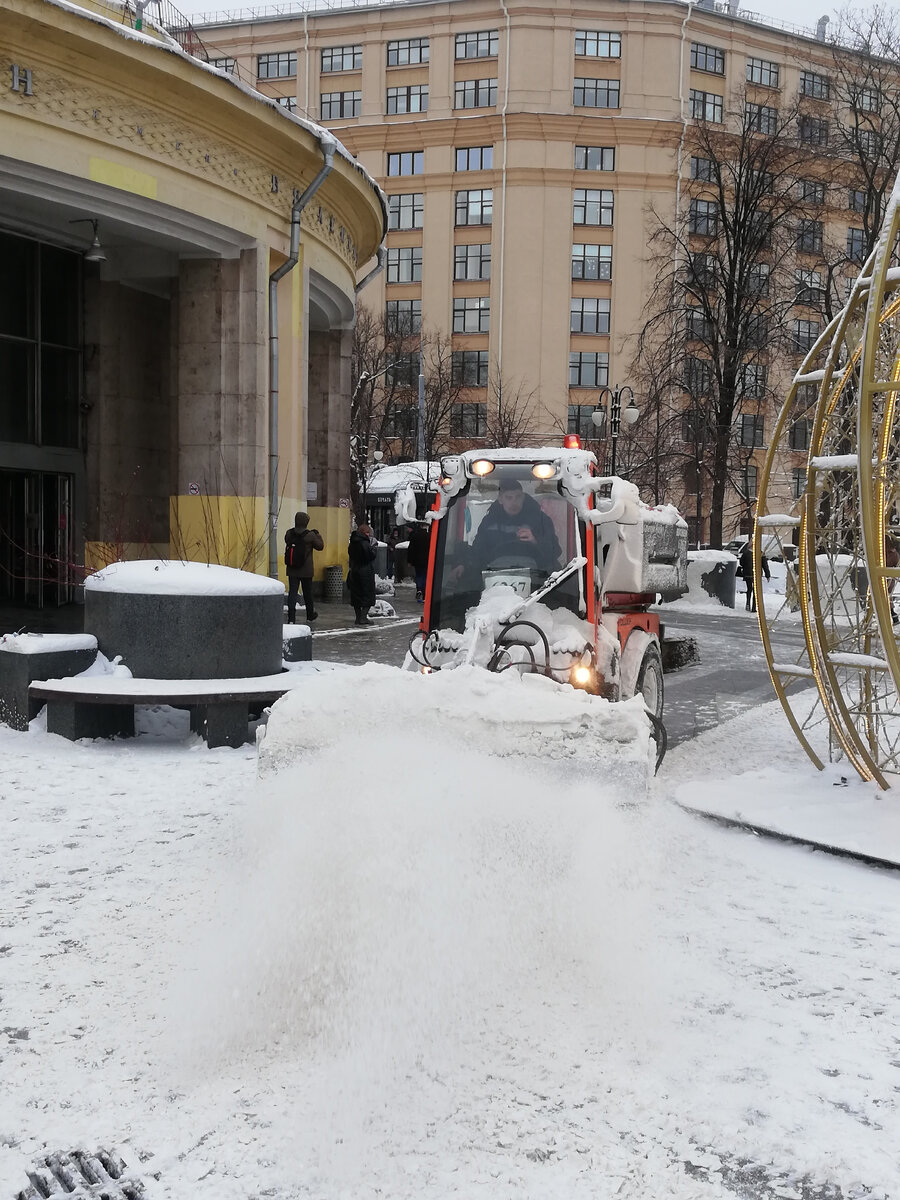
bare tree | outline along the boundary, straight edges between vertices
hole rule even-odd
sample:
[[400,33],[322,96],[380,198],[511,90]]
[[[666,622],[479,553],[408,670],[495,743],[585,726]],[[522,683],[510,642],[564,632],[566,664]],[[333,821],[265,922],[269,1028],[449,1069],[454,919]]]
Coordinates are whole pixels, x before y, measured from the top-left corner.
[[808,254],[821,255],[821,242],[813,237],[816,213],[801,184],[815,157],[800,139],[797,106],[778,109],[759,102],[750,88],[737,91],[721,112],[702,105],[686,134],[685,159],[691,164],[683,210],[671,215],[653,211],[649,245],[657,286],[637,340],[634,367],[643,392],[655,397],[655,412],[645,415],[633,437],[635,452],[643,445],[644,470],[656,472],[652,490],[657,500],[694,493],[700,518],[703,497],[708,496],[709,542],[721,547],[725,518],[750,511],[755,490],[755,449],[762,444],[762,418],[776,391],[775,367],[780,359],[799,352],[814,323],[801,324],[805,308],[798,304],[796,273]]
[[485,441],[487,447],[516,447],[526,445],[534,438],[536,411],[535,398],[536,392],[534,388],[528,389],[521,381],[511,382],[495,364],[489,378]]

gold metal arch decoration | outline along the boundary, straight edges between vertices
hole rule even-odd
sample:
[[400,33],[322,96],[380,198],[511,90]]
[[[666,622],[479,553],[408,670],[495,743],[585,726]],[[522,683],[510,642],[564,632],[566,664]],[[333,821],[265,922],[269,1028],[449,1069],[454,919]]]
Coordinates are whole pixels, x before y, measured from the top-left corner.
[[[761,634],[774,689],[801,744],[819,768],[828,760],[848,760],[861,776],[886,788],[900,782],[900,653],[890,598],[900,572],[888,533],[891,523],[900,524],[900,191],[896,184],[878,245],[856,281],[844,310],[829,324],[805,358],[778,418],[760,481],[754,537],[754,573]],[[761,540],[770,534],[798,545],[797,563],[788,566],[788,591],[784,599],[765,595],[761,585]],[[811,421],[804,488],[792,489],[783,469],[792,433],[800,419]],[[802,621],[803,645],[797,649],[796,623]],[[790,655],[779,651],[779,645],[793,645]],[[784,636],[784,627],[792,622],[794,633]]]

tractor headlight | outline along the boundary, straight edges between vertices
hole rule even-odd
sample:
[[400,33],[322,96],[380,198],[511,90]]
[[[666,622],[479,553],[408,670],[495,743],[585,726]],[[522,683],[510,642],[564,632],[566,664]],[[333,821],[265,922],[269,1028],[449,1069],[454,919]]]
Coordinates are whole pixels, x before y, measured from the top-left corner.
[[550,463],[537,463],[532,468],[532,474],[535,478],[543,480],[552,478],[556,473],[556,468],[554,464]]
[[495,464],[488,460],[476,460],[471,463],[470,470],[473,475],[478,476],[486,476],[494,470]]
[[570,681],[573,686],[584,689],[593,685],[594,681],[594,671],[590,666],[583,663],[575,663],[571,669],[570,674]]

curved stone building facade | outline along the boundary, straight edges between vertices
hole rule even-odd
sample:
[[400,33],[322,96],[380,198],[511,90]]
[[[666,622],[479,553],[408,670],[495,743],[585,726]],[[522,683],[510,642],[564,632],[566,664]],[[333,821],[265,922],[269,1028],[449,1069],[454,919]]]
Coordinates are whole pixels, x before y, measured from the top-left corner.
[[385,234],[385,201],[376,184],[330,134],[183,52],[165,33],[126,26],[127,10],[99,6],[95,13],[47,0],[1,0],[0,70],[0,606],[61,604],[73,598],[84,569],[121,557],[172,555],[265,571],[281,563],[281,533],[305,507],[327,542],[318,567],[343,561],[348,533],[349,357],[356,289]]

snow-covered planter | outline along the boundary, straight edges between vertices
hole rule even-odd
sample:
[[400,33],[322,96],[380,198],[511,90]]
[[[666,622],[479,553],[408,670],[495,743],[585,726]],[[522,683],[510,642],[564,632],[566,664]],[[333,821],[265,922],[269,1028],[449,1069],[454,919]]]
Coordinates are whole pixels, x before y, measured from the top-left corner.
[[369,617],[393,618],[397,616],[393,607],[385,599],[377,598],[375,603],[369,610]]
[[738,562],[735,556],[728,551],[710,550],[688,551],[688,568],[687,572],[688,592],[684,599],[688,603],[704,605],[716,604],[731,608],[735,607],[735,578]]
[[394,584],[391,579],[382,577],[376,575],[376,595],[379,596],[389,597],[394,595]]
[[284,586],[280,581],[229,567],[171,560],[144,560],[111,565],[85,579],[85,627],[96,636],[100,650],[109,658],[119,655],[138,678],[185,679],[235,678],[271,675],[281,671]]

